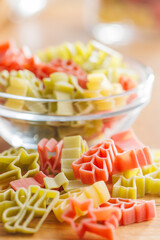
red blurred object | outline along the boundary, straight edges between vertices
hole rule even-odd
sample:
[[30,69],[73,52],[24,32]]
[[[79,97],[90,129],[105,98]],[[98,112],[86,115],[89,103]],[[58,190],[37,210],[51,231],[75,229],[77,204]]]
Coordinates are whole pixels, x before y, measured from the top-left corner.
[[131,78],[127,76],[123,75],[122,74],[119,78],[119,82],[121,85],[123,89],[123,90],[128,91],[136,87],[136,85],[135,81]]
[[130,150],[144,147],[144,146],[139,140],[136,136],[134,132],[132,132],[134,131],[130,129],[113,135],[112,134],[111,138],[114,142],[118,152],[121,153],[125,151],[126,151]]
[[79,66],[72,61],[70,60],[66,60],[56,59],[49,63],[45,63],[41,62],[39,58],[35,56],[28,57],[24,50],[23,49],[19,49],[15,46],[14,42],[7,42],[1,45],[0,46],[0,71],[5,70],[11,71],[12,70],[20,70],[27,69],[35,74],[36,76],[37,77],[41,79],[45,77],[49,77],[50,74],[57,72],[63,72],[69,75],[71,75],[75,76],[78,80],[79,85],[83,88],[86,88],[87,80],[87,76],[86,72],[82,70]]

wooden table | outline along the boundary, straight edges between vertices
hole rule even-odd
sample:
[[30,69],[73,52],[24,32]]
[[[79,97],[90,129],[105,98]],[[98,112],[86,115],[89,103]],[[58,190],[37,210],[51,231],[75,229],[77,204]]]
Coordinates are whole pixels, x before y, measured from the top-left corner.
[[[75,0],[61,0],[57,1],[50,1],[48,7],[40,14],[33,18],[17,22],[12,22],[8,21],[0,30],[0,42],[13,38],[21,46],[25,44],[31,47],[32,51],[47,45],[60,43],[66,40],[72,41],[79,40],[86,42],[91,38],[90,34],[84,30],[83,20],[82,16],[83,10],[83,1]],[[152,99],[149,105],[141,113],[133,127],[137,135],[145,144],[150,146],[153,148],[160,148],[160,130],[159,126],[160,122],[160,45],[160,36],[152,37],[152,38],[134,42],[126,46],[122,46],[116,47],[116,49],[127,55],[134,57],[140,60],[153,68],[155,75],[155,81],[153,91]],[[146,199],[151,198],[156,199],[157,211],[157,217],[152,221],[138,224],[134,224],[124,227],[119,227],[116,231],[116,239],[119,240],[125,239],[130,240],[145,240],[160,239],[160,198],[152,196],[147,196]],[[54,218],[53,214],[50,215],[42,226],[39,232],[32,236],[23,236],[19,234],[15,236],[9,235],[3,230],[2,224],[0,224],[0,239],[14,240],[15,238],[20,239],[54,239],[59,240],[68,239],[77,239],[77,237],[68,225],[64,224],[59,224]],[[0,140],[0,150],[2,151],[8,148],[10,146],[1,139]],[[85,239],[97,239],[97,237],[87,234]],[[68,3],[72,3],[72,6]]]

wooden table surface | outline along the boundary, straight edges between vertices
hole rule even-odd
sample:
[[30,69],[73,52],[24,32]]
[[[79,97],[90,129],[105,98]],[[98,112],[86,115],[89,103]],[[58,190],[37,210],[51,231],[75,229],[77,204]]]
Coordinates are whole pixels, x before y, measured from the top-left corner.
[[[48,7],[40,14],[29,19],[14,21],[6,20],[4,24],[0,29],[0,42],[10,39],[15,39],[18,45],[21,46],[25,44],[31,47],[33,51],[48,45],[60,43],[66,40],[71,41],[79,40],[86,42],[93,37],[84,29],[83,12],[83,7],[84,1],[78,0],[63,0],[53,1],[49,1]],[[145,144],[153,148],[160,148],[160,67],[160,36],[153,37],[152,37],[133,42],[126,46],[116,46],[115,48],[125,54],[133,57],[152,67],[155,74],[155,81],[153,89],[152,99],[148,106],[143,110],[135,123],[133,127],[140,140]],[[116,239],[119,240],[125,239],[130,240],[145,240],[160,239],[160,198],[152,196],[146,196],[146,199],[156,199],[157,217],[152,221],[138,224],[134,224],[124,227],[119,227],[116,231]],[[57,240],[70,239],[78,239],[68,224],[59,224],[54,218],[53,214],[50,215],[42,226],[39,232],[38,232],[32,236],[13,235],[8,235],[3,229],[2,224],[0,224],[0,239],[14,240],[15,239],[53,239]],[[6,150],[9,146],[4,140],[0,139],[0,151]],[[87,234],[85,239],[97,239],[97,237],[92,235]],[[9,18],[14,20],[13,16]]]

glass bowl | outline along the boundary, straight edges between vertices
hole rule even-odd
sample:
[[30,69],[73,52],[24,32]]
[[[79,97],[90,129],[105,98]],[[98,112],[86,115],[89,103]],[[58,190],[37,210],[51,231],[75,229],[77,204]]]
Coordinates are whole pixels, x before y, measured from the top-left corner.
[[[38,98],[24,97],[0,92],[0,131],[1,137],[14,147],[24,146],[22,147],[36,149],[37,147],[37,143],[43,138],[54,138],[58,140],[62,139],[64,136],[73,135],[81,135],[87,141],[90,146],[105,138],[106,138],[117,132],[122,131],[130,127],[136,119],[140,112],[146,105],[150,101],[154,76],[150,68],[131,58],[124,58],[124,59],[134,71],[138,74],[139,78],[137,87],[129,91],[126,91],[120,94],[106,97],[68,100],[42,99]],[[28,111],[16,111],[5,106],[4,107],[4,102],[9,100],[18,103],[24,101],[28,104],[33,105],[35,110],[40,104],[49,107],[56,105],[54,104],[59,104],[61,110],[60,114],[46,113],[40,113]],[[70,114],[66,115],[65,107],[71,106],[79,109],[79,113],[75,115]]]

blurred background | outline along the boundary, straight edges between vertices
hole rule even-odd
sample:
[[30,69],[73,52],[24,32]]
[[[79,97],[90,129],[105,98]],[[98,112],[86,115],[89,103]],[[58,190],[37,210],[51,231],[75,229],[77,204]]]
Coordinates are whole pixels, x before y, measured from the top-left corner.
[[75,41],[79,40],[85,43],[91,39],[95,39],[114,48],[124,54],[135,58],[152,67],[155,74],[155,81],[151,103],[144,109],[133,127],[139,137],[144,143],[153,147],[160,147],[160,62],[160,0],[0,0],[0,43],[10,39],[14,39],[18,46],[28,45],[32,51],[51,45],[59,44],[65,41]]

